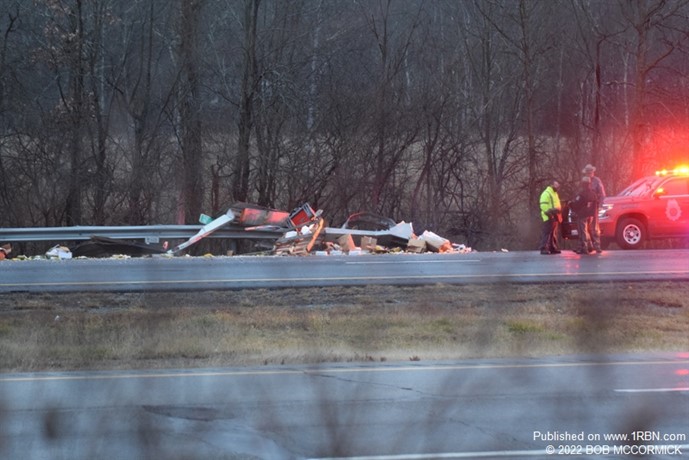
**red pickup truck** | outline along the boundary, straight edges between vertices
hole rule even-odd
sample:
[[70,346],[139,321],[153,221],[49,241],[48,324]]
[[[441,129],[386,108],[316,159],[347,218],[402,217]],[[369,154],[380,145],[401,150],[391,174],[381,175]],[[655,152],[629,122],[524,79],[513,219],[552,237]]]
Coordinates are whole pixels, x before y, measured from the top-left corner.
[[[638,249],[647,241],[674,238],[689,238],[689,167],[681,167],[673,170],[658,171],[655,175],[643,177],[630,185],[616,195],[605,198],[599,210],[599,224],[601,231],[601,242],[604,247],[614,241],[621,249]],[[562,227],[562,236],[566,239],[574,239],[578,237],[574,219],[565,203],[563,210],[564,220]]]

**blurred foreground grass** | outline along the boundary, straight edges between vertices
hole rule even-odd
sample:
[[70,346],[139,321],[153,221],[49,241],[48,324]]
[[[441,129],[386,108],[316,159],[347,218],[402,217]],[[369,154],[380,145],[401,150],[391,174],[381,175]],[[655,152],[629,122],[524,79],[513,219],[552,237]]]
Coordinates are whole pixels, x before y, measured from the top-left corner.
[[649,283],[613,283],[455,286],[439,285],[416,287],[384,286],[168,293],[9,294],[0,298],[0,372],[45,370],[167,368],[367,361],[427,360],[647,351],[689,351],[689,284],[681,282]]

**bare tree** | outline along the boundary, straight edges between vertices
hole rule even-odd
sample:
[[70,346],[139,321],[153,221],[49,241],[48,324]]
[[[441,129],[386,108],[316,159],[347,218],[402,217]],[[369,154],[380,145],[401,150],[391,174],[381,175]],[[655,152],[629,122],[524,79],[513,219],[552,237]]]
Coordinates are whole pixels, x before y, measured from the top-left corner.
[[507,35],[495,21],[497,4],[477,2],[476,16],[473,17],[472,26],[463,32],[463,40],[472,80],[476,83],[469,96],[469,104],[472,110],[472,122],[477,130],[481,141],[479,156],[484,159],[480,167],[480,173],[486,177],[476,184],[484,198],[484,209],[481,217],[483,221],[482,228],[498,228],[502,216],[501,205],[505,191],[505,183],[513,166],[519,165],[522,160],[519,147],[524,99],[524,93],[519,74],[508,74],[502,71],[503,68],[519,68],[519,61],[515,59],[497,59],[501,56],[507,57],[515,55],[511,52],[510,43],[505,39]]
[[[0,177],[5,178],[9,178],[9,171],[6,166],[3,157],[6,150],[6,144],[5,131],[7,128],[8,113],[7,102],[8,84],[10,77],[8,69],[8,49],[9,51],[12,36],[16,31],[17,22],[19,18],[19,9],[15,6],[14,11],[8,9],[6,22],[2,22],[0,50],[0,134],[0,171]],[[10,190],[7,179],[1,181],[0,190],[0,207],[8,212],[12,209],[12,199]]]
[[[334,221],[365,209],[472,238],[472,244],[496,245],[502,241],[529,241],[524,216],[535,213],[534,199],[545,176],[556,174],[571,183],[585,161],[602,164],[601,173],[610,175],[611,188],[671,157],[655,142],[671,125],[677,133],[689,109],[686,56],[688,2],[655,0],[631,2],[544,0],[453,2],[366,0],[350,2],[251,0],[214,0],[126,2],[111,0],[45,0],[35,2],[30,15],[22,3],[5,1],[0,58],[1,173],[11,177],[0,184],[0,201],[16,225],[43,222],[53,225],[84,223],[145,223],[153,219],[193,222],[208,202],[214,212],[230,201],[254,201],[267,206],[290,207],[307,200],[325,209]],[[18,206],[11,197],[31,195],[30,206]],[[515,238],[500,230],[516,226],[521,230]]]
[[412,117],[408,117],[409,86],[405,76],[405,67],[410,49],[419,26],[419,10],[406,11],[396,9],[395,3],[390,0],[381,0],[373,3],[373,8],[363,8],[361,13],[374,40],[376,51],[372,64],[375,65],[373,73],[372,116],[373,123],[370,136],[371,168],[371,205],[375,211],[390,214],[395,214],[394,194],[396,193],[394,179],[398,167],[410,150],[417,137],[419,130]]
[[180,117],[180,145],[182,156],[182,188],[181,205],[184,211],[179,211],[179,216],[184,215],[184,220],[188,223],[195,222],[202,209],[204,193],[202,174],[204,160],[201,118],[200,81],[198,58],[200,54],[200,48],[198,44],[201,9],[205,0],[180,0],[180,41],[179,45],[180,65],[179,111]]
[[59,94],[61,107],[65,122],[69,171],[66,178],[67,186],[67,194],[65,200],[65,217],[67,225],[81,225],[83,217],[84,183],[86,176],[84,143],[88,113],[86,82],[87,64],[85,58],[86,37],[85,26],[86,15],[83,0],[68,3],[63,1],[47,3],[45,11],[49,15],[48,26],[45,31],[48,44],[44,49],[55,72],[55,81]]
[[251,134],[254,120],[254,110],[253,106],[257,87],[259,83],[256,66],[257,42],[257,24],[260,0],[243,0],[244,4],[243,25],[244,30],[243,57],[239,110],[237,154],[233,171],[233,190],[234,199],[244,201],[249,197],[250,161]]
[[[644,144],[652,128],[647,116],[649,105],[649,81],[653,72],[657,72],[662,64],[686,38],[686,25],[683,30],[681,25],[686,24],[686,16],[678,14],[685,13],[686,1],[670,2],[663,0],[655,0],[646,2],[620,2],[620,14],[633,32],[630,53],[634,63],[632,81],[632,89],[630,126],[632,142],[632,177],[639,177],[647,167],[648,163],[653,161],[644,150]],[[677,20],[684,24],[673,24]]]

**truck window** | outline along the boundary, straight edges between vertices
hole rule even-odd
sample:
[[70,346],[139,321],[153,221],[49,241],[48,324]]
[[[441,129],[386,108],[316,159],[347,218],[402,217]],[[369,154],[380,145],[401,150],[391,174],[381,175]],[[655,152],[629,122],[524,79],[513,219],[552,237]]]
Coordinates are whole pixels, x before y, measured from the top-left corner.
[[640,179],[620,192],[618,196],[635,196],[640,197],[649,194],[656,187],[659,180],[654,177],[649,177]]
[[685,178],[678,178],[674,179],[671,179],[661,186],[663,190],[665,196],[676,196],[689,195],[689,179]]

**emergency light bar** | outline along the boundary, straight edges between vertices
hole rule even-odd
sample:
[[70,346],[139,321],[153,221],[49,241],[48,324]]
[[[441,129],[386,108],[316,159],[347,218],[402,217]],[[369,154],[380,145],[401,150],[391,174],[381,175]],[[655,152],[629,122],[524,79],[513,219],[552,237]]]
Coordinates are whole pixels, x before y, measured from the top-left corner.
[[669,170],[665,169],[658,171],[655,172],[656,176],[665,176],[669,174],[680,175],[689,175],[689,166],[679,166],[672,170]]

